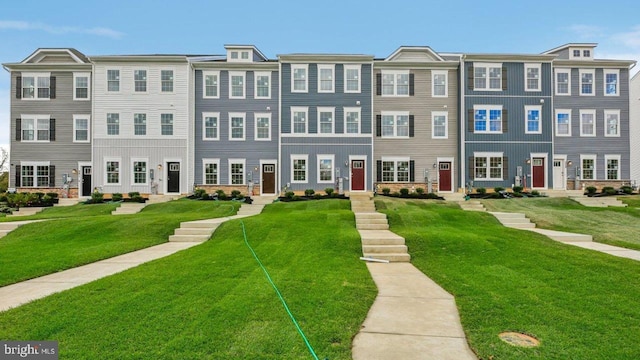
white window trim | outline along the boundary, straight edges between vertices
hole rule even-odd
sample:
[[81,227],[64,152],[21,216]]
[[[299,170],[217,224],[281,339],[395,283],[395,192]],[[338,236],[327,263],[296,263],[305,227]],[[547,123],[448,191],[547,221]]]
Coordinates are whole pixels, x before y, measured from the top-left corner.
[[[308,107],[291,107],[290,109],[291,114],[290,119],[291,123],[290,134],[295,135],[302,135],[309,134],[309,114]],[[294,113],[296,112],[304,112],[305,114],[305,132],[303,133],[296,133],[294,130]]]
[[[572,135],[572,110],[570,109],[556,109],[555,111],[554,118],[555,136],[560,137],[571,137]],[[566,113],[569,115],[568,132],[567,134],[559,134],[558,131],[558,114],[563,114]]]
[[[320,136],[332,135],[335,134],[335,125],[336,121],[335,114],[335,107],[317,107],[317,134]],[[330,112],[331,114],[332,121],[331,122],[331,132],[329,133],[321,133],[321,123],[320,118],[321,120],[320,114],[323,112]]]
[[[123,176],[122,170],[123,170],[122,164],[122,160],[121,158],[111,157],[106,157],[103,159],[104,169],[104,178],[103,183],[107,186],[114,186],[121,185]],[[107,165],[108,162],[118,162],[118,166],[119,170],[118,173],[118,180],[120,180],[116,183],[109,183],[107,182],[108,178]]]
[[[112,112],[112,113],[107,112],[105,115],[105,135],[108,137],[117,137],[121,136],[121,126],[120,117],[121,113],[116,113]],[[109,134],[109,114],[114,114],[118,115],[118,120],[117,125],[118,133],[116,134]]]
[[[474,162],[473,166],[474,170],[473,176],[475,181],[504,181],[505,174],[504,173],[504,152],[474,152]],[[475,158],[479,157],[487,159],[487,178],[475,178]],[[502,178],[490,178],[490,162],[489,157],[499,157],[502,159],[501,166],[501,172]]]
[[[489,68],[501,68],[500,79],[501,82],[503,77],[502,71],[503,63],[477,63],[473,62],[473,72],[474,86],[473,91],[503,91],[502,86],[502,82],[499,88],[492,89],[490,86],[490,75]],[[475,72],[476,68],[486,68],[485,76],[485,80],[486,88],[475,88]]]
[[[594,137],[596,136],[597,128],[596,130],[597,126],[596,110],[594,109],[581,109],[579,110],[580,122],[580,136],[583,137]],[[593,133],[589,134],[583,132],[583,114],[592,114],[593,116]]]
[[[621,180],[621,155],[617,154],[613,155],[614,154],[605,154],[604,157],[605,161],[604,164],[605,170],[604,179],[609,180]],[[616,179],[609,179],[608,176],[608,170],[609,172],[608,165],[608,160],[617,160],[618,162],[617,177]]]
[[[431,130],[432,128],[431,134],[432,134],[431,138],[434,139],[448,139],[448,111],[432,111],[431,116],[432,114]],[[443,136],[436,136],[434,131],[435,127],[435,117],[438,116],[444,116],[445,118],[445,135]]]
[[[254,72],[254,98],[257,99],[271,99],[271,97],[272,73],[270,72]],[[258,96],[258,83],[257,81],[258,77],[262,77],[265,76],[269,79],[268,84],[268,95],[266,96]]]
[[[326,154],[318,154],[317,157],[317,183],[322,184],[333,184],[335,180],[335,172],[336,166],[335,159],[335,155],[331,154],[332,155]],[[320,177],[320,165],[322,160],[328,160],[326,159],[331,160],[331,179],[329,180],[321,180]]]
[[[560,96],[571,96],[572,91],[571,86],[571,69],[563,68],[558,68],[554,69],[554,91],[555,95]],[[558,90],[558,86],[557,75],[560,73],[564,73],[568,75],[567,78],[568,80],[567,84],[568,88],[568,92],[566,93],[559,93]]]
[[[593,161],[594,166],[593,171],[593,179],[585,179],[588,180],[597,180],[597,155],[593,154],[580,154],[580,164],[578,165],[580,168],[580,179],[584,181],[584,175],[583,160],[587,159],[592,159]],[[605,165],[606,167],[606,162]]]
[[[524,66],[524,79],[525,91],[533,92],[537,92],[541,91],[542,73],[541,64],[539,63],[532,64],[530,63],[525,63]],[[534,89],[532,89],[528,88],[528,76],[527,71],[529,68],[533,68],[538,70],[538,83],[537,81],[538,87]]]
[[[228,78],[229,88],[229,94],[228,98],[231,99],[245,99],[247,91],[246,92],[247,87],[246,78],[246,72],[242,71],[230,71],[228,72],[229,80]],[[233,91],[232,78],[235,76],[241,76],[242,78],[242,84],[243,92],[242,96],[234,96],[232,95]]]
[[[410,128],[407,136],[398,136],[397,134],[398,130],[397,119],[398,116],[407,116],[409,119],[410,113],[409,111],[381,111],[381,122],[385,116],[393,116],[394,122],[393,135],[384,135],[384,131],[381,131],[381,138],[390,139],[406,139],[410,138]],[[380,127],[384,128],[384,123],[382,123]],[[410,119],[408,125],[410,127]]]
[[[393,94],[384,94],[384,90],[382,91],[381,96],[384,97],[407,97],[411,96],[410,93],[410,88],[407,94],[398,94],[398,75],[407,75],[409,80],[409,88],[411,87],[410,80],[411,75],[410,70],[381,70],[381,80],[382,82],[385,74],[390,74],[394,76],[394,89]],[[382,88],[383,90],[385,86],[381,83]]]
[[[91,116],[87,114],[88,115],[80,115],[74,114],[73,117],[73,142],[76,143],[90,143],[91,141]],[[76,136],[77,134],[76,120],[80,120],[82,119],[86,119],[87,121],[87,140],[77,140]]]
[[[37,115],[31,114],[20,114],[21,122],[21,135],[20,133],[21,138],[20,142],[35,143],[46,143],[50,142],[50,136],[45,140],[38,140],[38,120],[45,120],[50,121],[51,117],[50,115],[45,115],[41,114]],[[24,137],[22,131],[24,131],[24,120],[34,120],[34,140],[24,140]],[[51,131],[51,129],[49,126],[49,135]]]
[[[596,84],[595,69],[579,69],[579,95],[582,96],[595,96],[596,92]],[[591,74],[593,79],[592,86],[592,91],[590,94],[584,93],[582,92],[583,88],[582,87],[583,83],[582,76],[584,74]]]
[[[431,72],[432,76],[431,81],[432,79],[432,83],[431,90],[432,97],[448,97],[448,70],[432,70]],[[444,95],[436,95],[435,92],[435,76],[437,75],[444,75],[445,77],[445,83],[444,85],[445,91]]]
[[[120,68],[106,68],[104,73],[105,79],[105,93],[109,94],[110,93],[118,93],[122,92],[122,69]],[[110,70],[117,71],[118,71],[118,80],[117,78],[118,84],[118,89],[117,91],[113,90],[109,90],[109,79],[108,74]]]
[[[160,136],[165,137],[171,136],[175,136],[175,121],[176,115],[172,112],[161,112],[159,115],[159,132]],[[163,124],[162,121],[162,115],[172,115],[172,126],[171,124],[172,134],[170,135],[166,135],[162,133]]]
[[[305,184],[309,182],[309,160],[308,162],[309,155],[296,155],[292,154],[291,156],[290,154],[290,169],[291,183]],[[294,180],[294,160],[305,160],[305,180],[303,181],[298,180]]]
[[[21,170],[19,175],[20,177],[20,181],[21,187],[33,189],[41,188],[45,188],[54,187],[50,185],[52,184],[48,184],[48,186],[42,187],[37,186],[37,166],[44,166],[49,167],[48,171],[50,176],[50,161],[20,161]],[[33,166],[33,186],[23,186],[24,182],[22,172],[22,168],[28,166]]]
[[[205,141],[216,141],[220,140],[220,124],[221,126],[220,113],[218,112],[203,112],[202,115],[202,140]],[[206,117],[216,117],[217,119],[217,128],[216,135],[218,135],[214,138],[207,138],[206,135],[206,130],[205,121]]]
[[[620,127],[621,123],[620,118],[620,110],[616,110],[610,109],[608,110],[604,110],[603,124],[604,134],[605,137],[620,137]],[[617,115],[618,120],[617,127],[617,133],[615,134],[608,134],[607,129],[607,115],[610,115],[608,114],[613,114]]]
[[[136,68],[132,70],[132,75],[133,85],[131,89],[133,94],[145,94],[149,93],[150,83],[150,72],[148,68]],[[145,71],[146,76],[145,83],[145,91],[136,91],[135,88],[135,83],[136,81],[135,76],[135,72],[138,71]]]
[[[392,162],[394,163],[393,170],[393,180],[390,182],[398,182],[398,162],[407,162],[410,168],[410,164],[411,158],[409,157],[381,157],[381,161],[382,163],[387,162]],[[411,178],[411,170],[409,167],[408,171],[408,176],[410,180]],[[388,180],[384,181],[386,180],[380,179],[385,182],[389,182]],[[380,171],[383,172],[382,168]],[[384,166],[383,163],[382,166]],[[383,177],[384,179],[384,174]]]
[[[131,186],[148,186],[149,184],[149,174],[150,164],[148,158],[138,158],[132,157],[130,160],[130,171],[131,169],[130,178],[130,182]],[[146,164],[145,183],[135,183],[135,174],[134,163],[137,162],[145,162]]]
[[[361,112],[361,108],[359,107],[344,107],[343,110],[343,115],[344,117],[343,122],[344,130],[343,128],[343,133],[348,136],[361,134],[362,121]],[[353,112],[358,113],[358,129],[357,133],[348,133],[347,130],[347,113],[349,112]]]
[[[202,92],[203,99],[219,99],[220,97],[220,72],[218,71],[202,71],[202,88],[203,94]],[[215,75],[217,80],[216,81],[217,96],[207,96],[206,93],[206,76],[208,75]]]
[[[141,136],[148,136],[149,134],[149,130],[147,113],[133,113],[132,121],[133,125],[133,135],[134,137]],[[135,121],[136,115],[144,115],[144,134],[136,134],[136,126],[137,126]]]
[[[208,158],[203,158],[202,161],[202,184],[205,185],[220,185],[220,178],[221,174],[220,167],[220,159]],[[206,165],[208,165],[209,164],[216,164],[217,166],[217,182],[213,184],[210,184],[206,182]]]
[[[318,64],[317,67],[317,92],[320,93],[335,93],[335,80],[336,76],[335,65],[333,64]],[[331,80],[331,90],[322,90],[321,87],[321,70],[323,69],[329,69],[332,71]]]
[[[309,73],[308,64],[291,64],[291,92],[294,93],[308,93],[309,89]],[[294,70],[296,70],[297,69],[305,69],[305,89],[303,90],[296,90],[294,86]]]
[[[24,89],[24,77],[34,77],[34,98],[26,98],[23,96],[23,92],[21,92],[21,100],[34,101],[46,101],[50,100],[50,97],[42,98],[38,98],[38,84],[37,86],[38,81],[37,79],[41,77],[45,77],[50,79],[52,73],[48,72],[37,72],[33,73],[20,73],[23,80],[23,85],[22,89]],[[51,88],[51,84],[49,82],[49,89]],[[50,96],[51,91],[48,95]]]
[[[246,113],[242,112],[232,112],[228,113],[228,125],[229,129],[228,140],[231,141],[244,141],[246,138],[246,125],[247,127]],[[243,124],[242,128],[243,132],[242,134],[242,138],[233,138],[232,135],[232,118],[234,118],[235,117],[241,117],[243,120]]]
[[[502,124],[504,113],[504,107],[501,105],[474,105],[474,119],[473,124],[474,122],[473,132],[477,134],[503,134],[503,128]],[[475,126],[475,112],[478,110],[487,110],[487,130],[483,131],[476,131]],[[501,120],[500,131],[490,131],[490,110],[501,110]]]
[[[174,94],[175,92],[175,77],[176,71],[173,69],[168,68],[164,68],[159,70],[159,83],[160,81],[159,92],[161,94]],[[171,71],[172,73],[172,77],[171,81],[172,85],[172,91],[164,91],[162,87],[163,83],[162,76],[162,72],[164,71]]]
[[[524,108],[524,119],[525,133],[528,134],[542,134],[542,129],[543,119],[544,121],[542,114],[542,106],[538,105],[526,105]],[[528,128],[528,111],[531,110],[537,110],[539,113],[539,117],[538,124],[539,122],[538,131],[529,131]]]
[[[350,64],[345,64],[344,67],[344,93],[361,93],[361,76],[362,72],[360,64],[356,65]],[[348,90],[347,87],[347,70],[355,70],[353,69],[358,70],[358,89],[356,90]]]
[[[228,185],[240,186],[245,185],[247,180],[246,175],[247,170],[246,165],[246,159],[234,159],[230,158],[229,160],[228,158]],[[242,183],[240,184],[233,184],[232,179],[232,164],[242,164],[243,166],[242,177]]]
[[[73,75],[73,100],[76,101],[90,101],[91,99],[91,73],[87,72],[78,73],[74,72]],[[79,77],[87,77],[87,98],[77,98],[76,95],[76,78],[78,78]]]
[[[615,97],[620,95],[620,74],[619,69],[604,69],[603,72],[603,95],[611,97],[611,96]],[[616,74],[617,78],[616,89],[616,93],[614,94],[607,94],[607,87],[606,78],[607,74]]]
[[[272,121],[271,117],[271,113],[254,113],[254,140],[257,141],[271,141],[272,134],[271,133]],[[269,119],[268,132],[268,137],[266,138],[258,138],[258,118],[265,118],[265,117]]]

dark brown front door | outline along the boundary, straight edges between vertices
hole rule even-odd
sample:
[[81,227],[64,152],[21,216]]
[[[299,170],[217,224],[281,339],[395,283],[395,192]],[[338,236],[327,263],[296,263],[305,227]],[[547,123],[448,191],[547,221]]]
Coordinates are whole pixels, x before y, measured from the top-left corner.
[[365,160],[351,160],[351,190],[356,191],[365,191]]
[[451,176],[451,162],[439,162],[439,178],[438,183],[439,191],[452,191]]
[[92,170],[91,166],[83,166],[81,167],[82,185],[82,192],[80,196],[84,197],[89,196],[91,195],[92,187],[91,178],[92,174]]
[[172,193],[180,193],[180,163],[176,162],[167,162],[167,192]]
[[544,158],[532,158],[532,187],[537,188],[545,188],[545,171]]
[[262,173],[261,177],[262,181],[262,185],[261,194],[275,194],[275,164],[262,164]]

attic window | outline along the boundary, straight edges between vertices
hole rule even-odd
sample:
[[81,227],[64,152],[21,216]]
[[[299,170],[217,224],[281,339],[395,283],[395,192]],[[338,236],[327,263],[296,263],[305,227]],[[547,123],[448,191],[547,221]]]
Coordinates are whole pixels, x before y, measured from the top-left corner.
[[580,57],[581,51],[579,50],[573,50],[573,56],[576,57]]
[[249,53],[247,51],[243,51],[241,54],[241,58],[247,60],[245,59],[249,59]]
[[238,59],[238,52],[236,51],[232,51],[231,54],[231,59]]
[[583,50],[583,57],[591,57],[591,55],[590,50]]

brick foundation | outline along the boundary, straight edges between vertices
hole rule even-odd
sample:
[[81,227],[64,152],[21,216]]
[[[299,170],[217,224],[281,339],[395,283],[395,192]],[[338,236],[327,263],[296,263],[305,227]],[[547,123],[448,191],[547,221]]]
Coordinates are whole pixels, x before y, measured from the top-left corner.
[[[400,189],[404,188],[409,189],[410,192],[415,192],[415,189],[422,188],[427,193],[431,191],[427,191],[428,183],[420,182],[413,183],[376,183],[376,193],[382,193],[382,189],[389,188],[391,193],[400,192]],[[438,183],[434,181],[432,184],[432,188],[431,192],[437,192],[438,187]]]
[[59,198],[78,198],[78,188],[70,188],[66,194],[63,189],[57,188],[18,188],[15,190],[19,193],[57,193]]
[[[226,195],[230,195],[232,191],[237,190],[243,195],[247,195],[248,190],[248,185],[199,185],[195,187],[198,189],[205,189],[208,194],[214,194],[218,190],[223,190]],[[253,194],[248,194],[250,196],[260,196],[260,185],[254,185],[253,190]]]
[[[620,180],[581,180],[581,189],[584,190],[590,186],[595,186],[600,193],[603,187],[613,187],[614,189],[618,189],[626,185],[630,185],[630,181]],[[573,189],[573,187],[570,188]]]

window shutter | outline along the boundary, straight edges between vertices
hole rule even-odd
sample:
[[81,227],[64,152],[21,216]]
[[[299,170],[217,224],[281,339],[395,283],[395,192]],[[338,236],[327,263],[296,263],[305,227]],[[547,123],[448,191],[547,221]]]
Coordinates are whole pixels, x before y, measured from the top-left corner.
[[503,66],[502,69],[502,90],[507,90],[507,68]]
[[55,76],[51,76],[50,79],[50,99],[55,99],[56,97],[56,78]]
[[382,115],[376,115],[376,136],[379,137],[381,136],[382,120]]
[[414,115],[409,115],[409,137],[414,137]]
[[469,108],[467,116],[468,127],[468,131],[470,132],[474,132],[474,110]]
[[473,65],[470,65],[468,69],[468,88],[469,90],[473,90],[474,88],[474,69]]
[[410,160],[409,165],[409,171],[410,181],[413,182],[415,181],[415,162],[414,160]]
[[503,133],[507,133],[508,131],[508,116],[507,109],[502,108],[502,131]]
[[22,87],[22,78],[21,76],[17,76],[16,79],[16,99],[21,99]]
[[409,94],[410,96],[414,96],[415,91],[414,80],[414,75],[415,74],[411,73],[409,75]]
[[55,187],[55,166],[51,165],[49,167],[49,187]]
[[504,156],[503,159],[503,173],[502,175],[503,179],[507,179],[509,178],[508,171],[508,157]]
[[15,140],[17,141],[21,141],[21,120],[22,119],[18,118],[16,120],[16,125],[15,132],[16,130],[15,136]]
[[21,186],[21,167],[20,165],[16,165],[15,168],[15,186],[16,188]]
[[49,141],[54,141],[56,140],[55,123],[55,119],[50,119],[49,122]]
[[474,168],[474,160],[475,160],[473,156],[470,156],[468,162],[469,160],[468,167],[468,174],[467,178],[472,181],[475,177]]
[[376,163],[376,180],[377,182],[381,182],[382,180],[382,162],[381,160],[377,160]]
[[376,94],[378,95],[382,95],[382,75],[381,73],[377,73],[376,76]]

